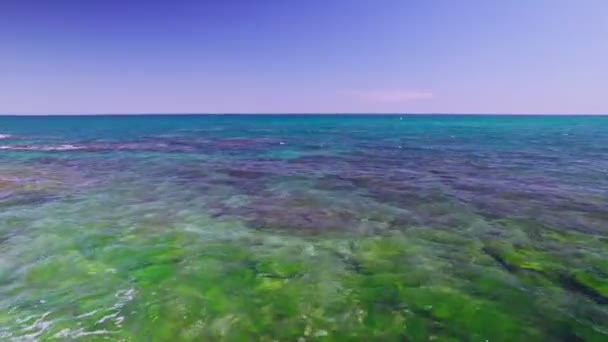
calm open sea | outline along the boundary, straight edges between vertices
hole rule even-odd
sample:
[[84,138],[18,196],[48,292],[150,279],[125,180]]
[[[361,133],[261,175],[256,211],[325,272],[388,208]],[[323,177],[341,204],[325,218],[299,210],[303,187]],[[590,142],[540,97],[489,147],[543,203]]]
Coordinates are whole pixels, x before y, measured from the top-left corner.
[[128,116],[0,117],[0,341],[59,340],[150,341],[608,341],[608,116],[341,116],[263,115],[165,116]]

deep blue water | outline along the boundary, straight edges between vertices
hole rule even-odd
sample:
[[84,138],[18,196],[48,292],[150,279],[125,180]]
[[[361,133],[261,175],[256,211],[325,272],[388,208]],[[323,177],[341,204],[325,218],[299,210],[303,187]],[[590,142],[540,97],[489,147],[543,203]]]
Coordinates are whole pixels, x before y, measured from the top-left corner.
[[[608,116],[336,115],[159,115],[155,116],[98,116],[0,117],[0,313],[0,335],[3,339],[106,338],[117,340],[198,340],[202,339],[311,340],[427,340],[431,338],[466,340],[607,340],[608,323]],[[238,252],[208,252],[219,248]],[[289,310],[277,302],[290,303]]]

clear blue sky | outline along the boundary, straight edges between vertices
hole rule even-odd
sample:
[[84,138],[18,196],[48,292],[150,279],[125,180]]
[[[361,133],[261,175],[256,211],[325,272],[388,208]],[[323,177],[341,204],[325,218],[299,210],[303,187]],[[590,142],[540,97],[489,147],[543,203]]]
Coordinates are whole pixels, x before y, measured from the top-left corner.
[[45,0],[0,0],[0,113],[11,114],[43,113],[305,112],[577,113],[608,113],[608,0],[517,0],[501,1],[479,0],[217,0],[213,1]]

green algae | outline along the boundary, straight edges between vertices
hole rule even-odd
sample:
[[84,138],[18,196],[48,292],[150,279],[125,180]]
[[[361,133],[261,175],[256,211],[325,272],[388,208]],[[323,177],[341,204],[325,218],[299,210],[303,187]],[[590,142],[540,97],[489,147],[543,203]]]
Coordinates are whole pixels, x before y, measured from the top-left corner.
[[510,245],[497,243],[499,244],[489,244],[485,246],[483,250],[505,268],[510,271],[527,270],[532,271],[545,272],[550,266],[543,262],[547,258],[543,258],[543,254],[530,249],[516,248]]
[[[87,340],[103,339],[133,341],[201,340],[320,341],[394,340],[423,341],[469,341],[560,340],[559,336],[573,336],[586,340],[599,340],[605,336],[595,324],[571,321],[564,313],[575,305],[565,301],[546,301],[542,297],[567,298],[559,280],[565,269],[550,248],[546,250],[524,244],[522,238],[501,241],[472,239],[470,230],[446,230],[410,227],[371,236],[302,236],[263,231],[254,232],[245,230],[236,235],[210,234],[173,229],[144,231],[107,227],[101,230],[90,227],[66,240],[46,237],[47,251],[64,250],[62,254],[43,258],[22,275],[29,292],[28,300],[14,300],[11,312],[1,318],[9,322],[31,315],[38,317],[49,311],[45,319],[54,324],[40,332],[39,339],[50,340],[62,333],[77,337],[80,332],[105,332],[100,336],[86,335]],[[600,292],[603,280],[581,273],[574,279]],[[541,283],[545,292],[535,291]],[[65,225],[60,231],[73,230]]]
[[567,279],[572,282],[577,286],[581,287],[582,290],[596,300],[603,304],[608,304],[608,276],[599,274],[594,272],[584,271],[576,271]]

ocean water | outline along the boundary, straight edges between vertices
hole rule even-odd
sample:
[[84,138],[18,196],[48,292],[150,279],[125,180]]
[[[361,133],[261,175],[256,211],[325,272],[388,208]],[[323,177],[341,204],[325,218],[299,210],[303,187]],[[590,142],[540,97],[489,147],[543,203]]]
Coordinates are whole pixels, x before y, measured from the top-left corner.
[[424,341],[608,341],[608,117],[572,116],[222,116],[18,117],[0,117],[0,340],[5,341]]

